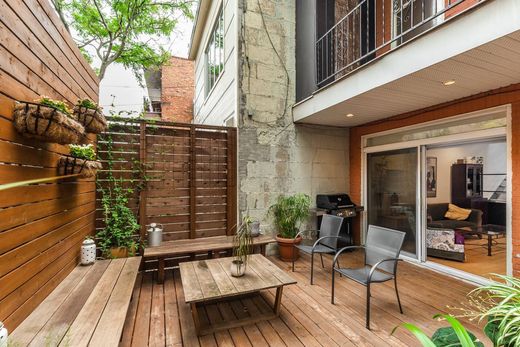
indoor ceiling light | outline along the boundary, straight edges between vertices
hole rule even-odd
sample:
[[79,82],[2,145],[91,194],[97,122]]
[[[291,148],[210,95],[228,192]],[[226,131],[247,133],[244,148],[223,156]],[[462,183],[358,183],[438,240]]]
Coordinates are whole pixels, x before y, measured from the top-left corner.
[[350,113],[346,115],[347,118],[351,118],[354,117],[354,114]]
[[450,86],[456,83],[456,81],[454,80],[446,80],[448,81],[444,81],[443,84],[445,86]]

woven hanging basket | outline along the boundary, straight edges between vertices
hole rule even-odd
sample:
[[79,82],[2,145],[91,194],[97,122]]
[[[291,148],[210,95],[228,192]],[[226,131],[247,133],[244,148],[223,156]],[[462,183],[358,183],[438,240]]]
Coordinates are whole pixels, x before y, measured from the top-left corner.
[[107,128],[107,123],[106,119],[102,113],[101,108],[93,109],[81,106],[76,105],[74,108],[74,114],[79,123],[85,127],[86,132],[91,133],[98,134],[104,132]]
[[16,102],[14,110],[14,124],[16,129],[22,134],[27,137],[35,138],[42,141],[63,144],[67,144],[78,143],[83,136],[85,131],[83,126],[76,121],[59,110],[51,107],[29,102]]
[[80,174],[79,178],[86,178],[95,177],[98,170],[102,169],[102,164],[98,161],[92,160],[88,160],[80,159],[68,156],[63,156],[59,158],[58,167],[58,175],[65,175]]

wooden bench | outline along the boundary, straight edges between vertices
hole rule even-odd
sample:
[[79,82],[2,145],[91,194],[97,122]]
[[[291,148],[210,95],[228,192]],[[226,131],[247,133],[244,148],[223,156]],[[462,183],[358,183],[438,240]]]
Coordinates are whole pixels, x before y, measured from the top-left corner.
[[42,303],[14,330],[8,340],[17,346],[118,346],[120,341],[122,332],[136,279],[141,261],[141,257],[98,261],[91,266],[79,266],[74,269]]
[[[233,236],[217,236],[213,237],[209,237],[193,239],[187,239],[163,242],[160,246],[154,247],[149,247],[145,248],[143,256],[145,258],[158,258],[158,275],[157,279],[158,283],[163,283],[164,279],[165,259],[178,256],[204,253],[208,253],[211,258],[214,252],[224,251],[233,249]],[[265,255],[265,246],[276,241],[271,235],[261,235],[253,238],[253,245],[256,247],[260,247],[261,253]]]

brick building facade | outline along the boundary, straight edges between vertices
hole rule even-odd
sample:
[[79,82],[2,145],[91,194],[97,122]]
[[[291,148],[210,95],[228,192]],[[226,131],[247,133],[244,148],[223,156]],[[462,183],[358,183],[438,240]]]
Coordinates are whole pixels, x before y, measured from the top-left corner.
[[176,57],[172,57],[168,63],[162,67],[161,88],[161,102],[162,106],[161,115],[161,119],[167,121],[172,121],[186,123],[191,123],[193,119],[194,78],[194,62],[184,58]]

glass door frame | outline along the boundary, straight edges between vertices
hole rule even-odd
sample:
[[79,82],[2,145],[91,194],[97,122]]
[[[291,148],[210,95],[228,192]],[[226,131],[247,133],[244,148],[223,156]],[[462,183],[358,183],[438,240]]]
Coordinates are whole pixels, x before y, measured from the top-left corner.
[[[417,174],[417,202],[416,223],[417,231],[416,238],[417,246],[416,257],[411,257],[405,254],[400,255],[403,259],[420,265],[477,283],[487,284],[491,282],[483,277],[471,274],[429,261],[426,257],[426,237],[424,231],[426,227],[426,180],[423,174],[426,170],[426,149],[428,145],[443,144],[459,144],[465,141],[486,140],[505,137],[507,145],[507,176],[512,178],[511,137],[511,105],[502,106],[507,118],[507,127],[488,129],[453,135],[442,136],[431,138],[394,143],[369,147],[365,146],[368,138],[374,137],[393,132],[400,133],[404,128],[365,135],[361,137],[361,204],[367,207],[367,174],[368,170],[367,163],[368,153],[374,153],[416,147],[418,151]],[[510,232],[507,233],[506,262],[508,276],[512,274],[512,202],[511,198],[512,186],[511,179],[507,180],[507,196],[506,227]],[[363,215],[361,222],[361,242],[365,243],[368,219]],[[453,118],[464,117],[471,118],[467,114],[443,119],[435,122],[440,124],[450,122]],[[405,128],[420,128],[424,123]],[[481,115],[490,110],[482,110],[477,113]]]

